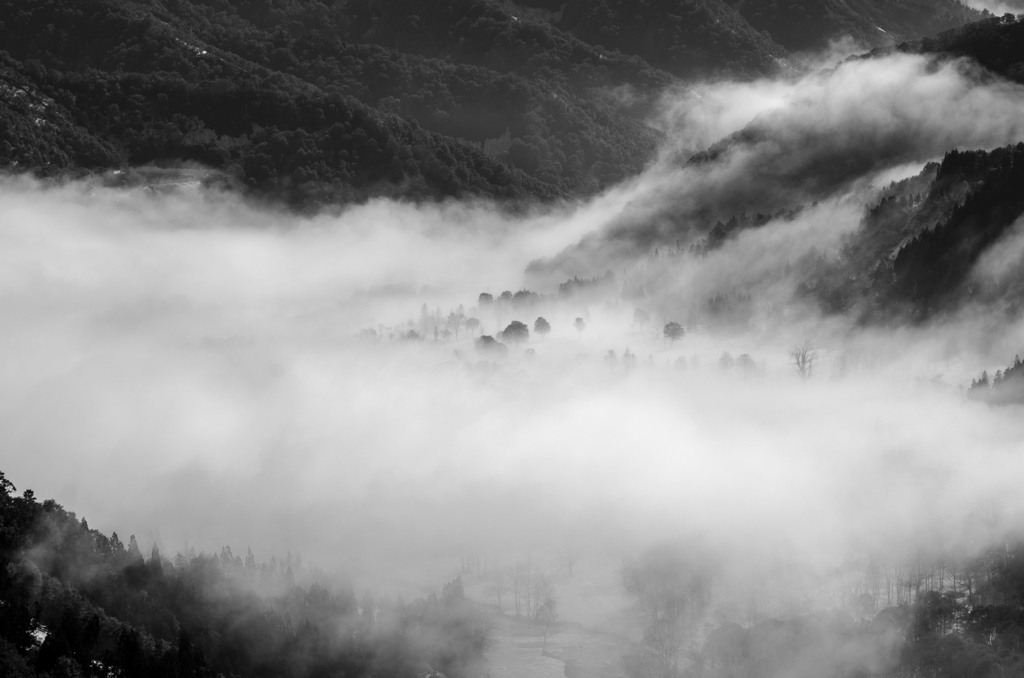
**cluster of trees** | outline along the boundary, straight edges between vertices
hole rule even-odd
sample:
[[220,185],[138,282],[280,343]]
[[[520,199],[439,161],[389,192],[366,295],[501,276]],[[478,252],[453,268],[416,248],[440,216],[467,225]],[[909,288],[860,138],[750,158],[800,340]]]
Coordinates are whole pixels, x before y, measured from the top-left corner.
[[634,652],[623,658],[623,665],[630,678],[680,677],[685,666],[684,648],[699,624],[712,599],[713,561],[706,559],[703,553],[684,549],[674,545],[656,547],[638,558],[626,560],[621,570],[622,582],[626,592],[636,600],[645,624],[642,641]]
[[544,615],[555,612],[557,605],[554,595],[554,583],[552,577],[541,568],[535,567],[529,559],[524,562],[518,561],[510,568],[494,567],[489,576],[488,591],[494,597],[500,612],[504,610],[503,600],[506,595],[511,595],[512,601],[511,610],[515,616],[523,616],[544,621]]
[[449,676],[465,676],[475,671],[489,640],[487,622],[463,598],[460,579],[446,586],[440,599],[436,595],[410,603],[367,595],[358,603],[349,588],[328,583],[296,584],[296,576],[316,580],[316,572],[303,567],[299,559],[257,564],[250,550],[243,559],[226,548],[215,555],[187,553],[168,560],[154,547],[149,558],[144,558],[133,536],[126,547],[115,534],[107,537],[53,501],[38,502],[30,490],[16,496],[14,486],[0,474],[0,674],[13,678],[109,676],[175,678],[229,675],[289,677],[391,675],[413,677],[432,667]]
[[968,397],[974,399],[994,404],[1024,403],[1024,368],[1018,355],[1014,357],[1014,362],[1004,370],[997,370],[990,380],[987,371],[983,371],[981,375],[973,380],[967,392]]
[[[865,558],[856,565],[857,573],[836,573],[819,603],[829,611],[758,610],[746,620],[724,620],[710,624],[710,633],[698,633],[716,599],[728,594],[717,579],[716,554],[700,547],[662,546],[623,564],[623,587],[634,599],[647,622],[642,640],[622,662],[630,678],[670,678],[684,675],[705,678],[748,676],[812,678],[825,675],[841,678],[925,676],[929,678],[996,677],[1022,674],[1024,661],[1024,542],[1012,541],[972,555],[920,554],[904,559]],[[807,607],[811,595],[798,595],[799,607]],[[751,595],[764,586],[751,588]]]
[[604,298],[615,290],[616,278],[609,269],[605,274],[588,278],[579,278],[578,276],[559,284],[557,294],[560,299],[572,299],[580,301],[586,301]]

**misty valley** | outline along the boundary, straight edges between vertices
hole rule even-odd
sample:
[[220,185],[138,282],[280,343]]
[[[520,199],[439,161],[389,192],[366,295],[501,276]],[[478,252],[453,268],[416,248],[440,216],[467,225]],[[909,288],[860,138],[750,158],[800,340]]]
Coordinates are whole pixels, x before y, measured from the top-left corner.
[[1024,676],[1024,21],[1019,0],[597,0],[6,0],[0,11],[0,673],[13,678],[1002,678]]

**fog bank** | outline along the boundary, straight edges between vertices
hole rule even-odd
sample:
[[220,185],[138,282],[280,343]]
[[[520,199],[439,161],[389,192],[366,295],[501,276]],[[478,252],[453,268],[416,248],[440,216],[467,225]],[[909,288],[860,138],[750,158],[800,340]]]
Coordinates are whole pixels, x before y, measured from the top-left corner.
[[[476,353],[465,333],[444,343],[388,341],[386,328],[414,327],[422,307],[476,311],[490,334],[497,321],[474,308],[478,292],[518,289],[526,263],[600,225],[616,194],[574,211],[516,219],[479,207],[371,203],[336,216],[305,219],[255,211],[224,196],[162,196],[117,193],[75,185],[52,189],[9,179],[0,189],[0,309],[6,321],[0,360],[0,413],[4,471],[17,485],[57,499],[101,529],[158,541],[164,550],[251,546],[259,558],[295,550],[321,564],[372,571],[402,560],[455,558],[469,549],[508,554],[556,547],[568,535],[602,554],[629,554],[657,540],[701,533],[740,562],[783,551],[808,559],[842,559],[850,553],[901,552],[926,545],[968,550],[1004,531],[1021,509],[1015,481],[1024,470],[1018,447],[1024,428],[1018,412],[963,401],[960,389],[972,371],[995,359],[966,345],[950,350],[962,326],[920,333],[850,335],[809,320],[783,331],[722,338],[698,330],[671,344],[660,337],[660,316],[645,328],[633,326],[628,303],[555,302],[508,316],[530,324],[543,313],[554,327],[495,364]],[[731,266],[756,278],[758,259],[743,260],[745,248],[770,256],[775,244],[764,238],[728,249],[706,269],[683,269],[679,287],[694,287]],[[803,337],[818,342],[819,369],[808,383],[796,378],[787,351]],[[753,372],[719,366],[725,351],[753,356]],[[813,219],[775,232],[781,243],[803,238]],[[365,326],[381,328],[383,339],[368,343],[353,336]],[[1006,347],[1019,335],[1014,327],[1001,327]],[[634,370],[621,361],[626,347],[638,358]],[[571,321],[585,314],[588,328],[578,334]],[[981,523],[997,507],[1003,521]]]

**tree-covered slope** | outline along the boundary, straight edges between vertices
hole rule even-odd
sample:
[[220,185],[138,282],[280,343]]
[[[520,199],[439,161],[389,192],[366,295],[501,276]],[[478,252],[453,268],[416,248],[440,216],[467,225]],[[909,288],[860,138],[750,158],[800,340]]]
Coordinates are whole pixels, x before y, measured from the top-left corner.
[[[418,197],[475,194],[511,199],[556,197],[561,191],[472,146],[429,131],[394,114],[383,113],[341,93],[329,92],[296,77],[248,61],[238,55],[193,41],[189,35],[136,6],[111,0],[88,0],[84,2],[6,3],[0,11],[8,67],[2,74],[6,81],[30,80],[28,89],[61,103],[86,145],[116,149],[113,157],[94,153],[68,155],[66,164],[41,167],[45,173],[72,168],[100,169],[165,160],[195,160],[220,169],[254,191],[301,202],[348,199],[376,193],[394,193]],[[26,164],[26,149],[49,148],[55,158],[64,147],[60,124],[44,115],[33,131],[9,125],[0,146],[5,153],[4,164]],[[19,117],[8,105],[4,115]]]
[[[317,2],[238,6],[210,1],[181,4],[171,21],[207,44],[219,46],[267,68],[289,73],[328,92],[352,96],[365,104],[412,120],[426,129],[473,143],[548,184],[570,193],[585,193],[640,171],[651,158],[661,136],[641,121],[645,110],[670,77],[637,59],[596,49],[543,24],[517,19],[505,6],[481,0],[462,0],[448,3],[339,3],[329,6]],[[609,89],[628,87],[634,96],[632,106],[608,94]],[[407,39],[411,20],[416,24],[415,40]]]
[[732,4],[754,29],[768,32],[774,40],[790,50],[805,50],[825,47],[829,40],[849,36],[865,45],[884,45],[932,35],[979,18],[981,14],[956,0],[907,0],[901,3],[885,0],[732,0]]
[[939,164],[928,165],[920,176],[891,185],[877,205],[868,210],[859,230],[849,238],[837,258],[821,260],[809,271],[801,291],[817,299],[826,312],[858,311],[866,321],[898,317],[923,320],[960,308],[966,301],[1002,305],[1015,314],[1016,302],[1024,288],[1020,274],[1010,270],[993,277],[978,269],[985,255],[997,248],[1024,211],[1024,143],[991,151],[950,151]]
[[199,678],[229,675],[274,678],[334,676],[389,676],[413,678],[431,667],[452,678],[474,674],[488,643],[486,620],[464,600],[460,579],[444,586],[441,595],[406,603],[367,596],[357,602],[350,588],[291,557],[258,564],[250,550],[243,559],[226,547],[217,555],[178,554],[168,559],[155,546],[147,559],[132,536],[126,545],[114,534],[107,537],[52,500],[38,502],[30,490],[19,496],[0,471],[0,675],[11,678],[113,676],[128,678]]
[[[283,3],[281,11],[257,4],[214,2],[143,3],[130,0],[16,1],[0,6],[0,44],[6,52],[1,76],[8,86],[63,105],[38,124],[14,94],[4,94],[5,137],[0,140],[0,164],[50,173],[81,168],[95,170],[160,161],[195,160],[216,168],[252,191],[302,203],[345,200],[376,194],[433,197],[479,195],[503,199],[547,199],[588,193],[642,170],[659,145],[659,134],[641,122],[644,106],[671,77],[635,59],[596,50],[541,23],[502,37],[513,19],[498,24],[485,14],[463,27],[477,5],[492,13],[496,5],[468,2],[451,38],[465,48],[453,54],[440,47],[403,53],[388,45],[354,43],[362,18],[378,28],[384,24],[362,11],[314,2]],[[628,83],[635,93],[632,109],[607,91]],[[66,142],[72,136],[94,150],[81,152]]]
[[596,2],[570,0],[564,6],[559,26],[590,42],[640,56],[648,62],[682,77],[721,75],[744,76],[770,75],[778,70],[778,58],[785,54],[785,50],[767,35],[756,30],[731,7],[722,0],[600,0]]
[[991,17],[943,32],[932,38],[926,38],[900,48],[930,54],[935,53],[958,57],[970,57],[992,71],[1024,84],[1024,14],[1020,17],[1008,14],[1001,17]]

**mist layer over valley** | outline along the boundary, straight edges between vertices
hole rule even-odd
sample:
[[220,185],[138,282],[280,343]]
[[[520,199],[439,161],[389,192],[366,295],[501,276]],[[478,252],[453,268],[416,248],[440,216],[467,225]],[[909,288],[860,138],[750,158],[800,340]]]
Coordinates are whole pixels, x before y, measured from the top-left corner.
[[[0,665],[11,675],[559,676],[1021,676],[1024,437],[1023,315],[1024,101],[1020,21],[1009,15],[907,43],[864,37],[878,22],[911,38],[982,16],[957,3],[933,15],[828,9],[814,42],[778,29],[787,8],[754,12],[746,3],[704,6],[747,51],[721,66],[714,50],[637,43],[624,9],[609,3],[604,30],[586,7],[485,8],[494,24],[592,65],[564,72],[501,52],[443,52],[442,15],[417,18],[435,42],[387,32],[396,17],[370,4],[321,16],[325,30],[360,55],[373,35],[376,58],[466,82],[502,65],[531,85],[499,137],[495,118],[455,144],[477,107],[465,91],[428,115],[398,90],[381,99],[316,82],[323,42],[295,52],[285,77],[262,72],[278,59],[251,48],[297,28],[270,33],[276,11],[309,21],[308,8],[222,8],[177,14],[162,29],[146,22],[141,45],[233,38],[244,58],[217,53],[229,78],[258,77],[330,118],[346,96],[345,134],[323,123],[308,141],[256,122],[234,136],[192,130],[176,162],[151,163],[157,119],[114,115],[70,73],[49,72],[31,60],[4,72],[7,170],[0,180],[0,552]],[[371,126],[399,181],[352,148]],[[108,113],[101,124],[70,98],[36,99],[49,86]],[[148,161],[127,165],[82,160],[117,151]],[[143,85],[95,57],[125,92]],[[45,115],[31,147],[28,123],[18,106]],[[607,135],[600,161],[586,155],[589,134]],[[29,42],[11,47],[18,58],[44,49]],[[33,156],[51,170],[17,173]],[[270,168],[259,156],[303,158]],[[214,91],[197,85],[188,107]],[[553,114],[556,89],[569,103]]]

